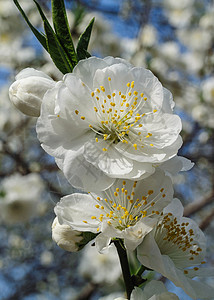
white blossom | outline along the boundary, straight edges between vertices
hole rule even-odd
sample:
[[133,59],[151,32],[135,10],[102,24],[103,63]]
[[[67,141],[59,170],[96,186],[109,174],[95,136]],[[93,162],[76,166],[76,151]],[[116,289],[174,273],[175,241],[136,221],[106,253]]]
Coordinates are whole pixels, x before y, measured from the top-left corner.
[[54,256],[53,253],[47,250],[46,250],[42,252],[40,256],[40,263],[44,266],[48,266],[52,264],[54,260]]
[[15,67],[13,66],[19,64],[23,64],[25,65],[31,63],[36,57],[36,50],[31,47],[26,46],[25,48],[23,45],[23,40],[19,37],[15,39],[14,39],[4,42],[1,43],[0,52],[0,61],[1,65],[8,67]]
[[187,26],[190,22],[193,15],[193,10],[191,6],[190,8],[186,9],[180,9],[170,10],[168,13],[169,22],[174,26],[178,28],[183,28]]
[[168,60],[169,59],[173,62],[175,62],[179,60],[180,56],[180,52],[179,47],[177,43],[172,41],[168,41],[170,42],[166,42],[159,46],[159,48],[160,54]]
[[147,284],[146,285],[143,291],[141,289],[137,288],[134,289],[131,296],[131,300],[179,300],[178,296],[173,293],[167,291],[167,290],[162,282],[153,280]]
[[55,157],[56,162],[72,185],[78,188],[91,189],[93,187],[101,190],[109,186],[118,178],[125,178],[137,180],[147,177],[155,171],[153,165],[162,163],[175,156],[182,143],[179,133],[181,129],[181,123],[180,118],[172,113],[174,104],[171,93],[163,87],[156,77],[149,70],[134,67],[124,60],[110,57],[103,59],[93,57],[80,61],[72,74],[65,75],[63,81],[57,83],[55,87],[45,94],[42,104],[41,115],[37,123],[38,138],[46,152]]
[[140,35],[140,40],[144,48],[145,47],[150,47],[154,46],[154,45],[157,41],[157,32],[155,28],[155,27],[150,24],[148,24],[144,26]]
[[164,2],[163,3],[166,9],[165,11],[169,20],[170,23],[174,26],[178,28],[181,28],[186,26],[189,25],[194,11],[193,6],[194,0],[184,0],[178,1],[164,0]]
[[193,5],[194,1],[195,0],[184,0],[176,1],[168,0],[164,0],[164,4],[167,8],[172,9],[185,9]]
[[214,6],[212,6],[212,8],[205,14],[200,18],[199,25],[200,27],[206,30],[213,30],[214,28]]
[[[7,85],[3,87],[2,86],[0,93],[0,126],[1,136],[4,134],[9,132],[15,128],[24,121],[25,117],[24,115],[20,114],[20,113],[14,106],[10,101],[8,94],[8,85]],[[11,138],[8,135],[7,139]],[[13,137],[13,141],[15,139],[14,135]]]
[[181,63],[182,61],[184,65],[188,72],[193,73],[193,74],[198,73],[202,68],[203,70],[204,62],[204,57],[202,53],[194,51],[193,52],[189,51],[184,53],[183,53],[181,57]]
[[202,92],[203,100],[208,103],[214,106],[214,77],[211,77],[207,79],[202,82]]
[[155,270],[172,281],[177,286],[181,287],[188,295],[194,299],[210,299],[213,297],[214,289],[202,283],[191,279],[197,276],[214,276],[214,270],[200,267],[199,265],[203,264],[206,250],[206,245],[205,236],[194,221],[188,218],[182,217],[183,211],[183,207],[178,199],[174,199],[163,211],[163,215],[155,227],[145,238],[141,244],[137,249],[138,253],[137,256],[140,262],[146,267]]
[[[137,287],[135,287],[131,294],[131,300],[179,300],[179,299],[174,293],[168,292],[163,283],[159,281],[153,280],[148,283],[145,286],[143,290]],[[119,297],[121,298],[117,298],[114,300],[126,300],[125,298]]]
[[[184,45],[188,47],[194,51],[204,51],[208,49],[211,45],[212,40],[212,36],[208,31],[203,29],[203,28],[198,27],[196,28],[187,29],[185,28],[177,30],[177,35],[179,39]],[[200,44],[199,42],[200,40]]]
[[43,97],[47,90],[54,87],[55,83],[51,78],[44,73],[36,70],[32,68],[26,68],[19,73],[16,77],[16,81],[10,86],[9,93],[10,98],[14,105],[22,112],[27,115],[37,117],[40,115],[40,108]]
[[118,255],[114,245],[110,246],[107,252],[101,254],[97,251],[96,247],[91,246],[93,245],[88,244],[84,249],[78,268],[79,273],[84,277],[88,278],[92,282],[96,284],[102,284],[100,283],[108,284],[112,284],[116,282],[121,275],[121,269]]
[[26,221],[37,212],[37,206],[42,195],[41,194],[44,189],[44,185],[39,175],[31,173],[31,174],[23,176],[17,173],[6,178],[0,183],[0,215],[2,220],[7,223],[12,223]]
[[162,170],[157,170],[152,176],[140,181],[134,181],[118,179],[110,188],[100,193],[80,194],[77,193],[63,197],[59,203],[55,206],[55,212],[60,222],[71,226],[74,230],[87,231],[95,233],[99,233],[95,240],[96,245],[99,251],[103,251],[110,243],[112,238],[120,238],[124,239],[125,245],[129,250],[134,250],[141,242],[147,233],[151,231],[155,225],[164,207],[171,201],[173,193],[171,180]]
[[112,293],[106,296],[104,296],[98,299],[101,300],[109,300],[116,299],[114,300],[118,299],[122,299],[122,300],[125,298],[121,298],[124,296],[124,293],[120,292],[114,292],[116,293]]

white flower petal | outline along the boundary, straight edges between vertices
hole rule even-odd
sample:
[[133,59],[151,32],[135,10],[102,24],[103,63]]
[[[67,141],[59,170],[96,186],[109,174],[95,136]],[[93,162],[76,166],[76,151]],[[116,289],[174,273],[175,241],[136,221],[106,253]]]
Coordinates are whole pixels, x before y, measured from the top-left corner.
[[74,194],[63,197],[61,200],[56,206],[54,210],[58,218],[60,224],[66,224],[79,231],[89,231],[97,234],[97,228],[100,222],[95,218],[91,218],[92,216],[97,217],[99,216],[95,207],[96,202],[88,195],[82,194]]
[[190,278],[199,277],[209,278],[210,277],[214,277],[214,268],[210,267],[211,268],[205,267],[201,267],[197,270],[193,269],[188,269],[188,274],[186,276]]
[[114,146],[107,146],[107,151],[102,151],[105,146],[103,142],[99,143],[92,141],[93,142],[89,142],[85,145],[84,152],[84,156],[86,160],[92,164],[93,164],[105,173],[110,176],[115,178],[116,177],[121,177],[131,172],[133,168],[133,162],[130,160],[120,155],[117,150],[115,150]]
[[110,66],[114,64],[116,64],[120,63],[124,64],[129,67],[131,68],[134,66],[128,62],[124,59],[116,57],[117,58],[115,58],[111,56],[108,56],[104,58],[104,61]]
[[183,216],[184,207],[183,206],[180,200],[175,198],[164,208],[163,212],[164,214],[167,213],[171,213],[176,217],[178,218]]
[[151,281],[145,285],[144,289],[142,290],[136,286],[132,292],[131,296],[131,300],[179,300],[179,298],[173,293],[168,292],[163,283],[159,281],[151,280],[153,281]]
[[99,58],[93,57],[88,58],[88,59],[80,61],[75,67],[73,71],[73,74],[77,75],[84,83],[88,85],[89,89],[93,87],[93,78],[95,73],[98,68],[101,69],[102,69],[108,66],[107,62],[105,62],[105,60]]
[[146,95],[149,95],[152,107],[155,108],[159,108],[162,106],[163,98],[163,91],[162,86],[157,77],[155,77],[151,71],[146,69],[140,68],[132,68],[132,73],[135,79],[137,86],[139,83],[139,86]]
[[171,92],[165,88],[163,88],[163,96],[164,94],[163,103],[163,107],[162,107],[164,112],[168,113],[172,113],[172,111],[175,105],[175,102],[173,101],[173,97]]
[[[60,88],[57,96],[59,104],[62,103],[64,104],[64,109],[67,114],[71,114],[75,117],[79,124],[83,124],[81,125],[86,127],[85,128],[89,129],[88,125],[95,119],[96,121],[96,115],[93,108],[94,104],[91,95],[91,91],[85,83],[74,75],[69,73],[65,75],[63,79],[65,84]],[[85,117],[86,121],[81,120],[81,116]],[[81,99],[79,98],[81,94]],[[75,112],[78,111],[78,114]]]
[[[134,80],[134,78],[132,74],[132,68],[130,71],[130,66],[127,65],[123,63],[118,63],[109,66],[103,69],[98,69],[95,73],[93,83],[94,88],[97,87],[104,86],[106,95],[110,94],[110,96],[112,92],[120,91],[125,94],[127,89],[126,85],[129,82]],[[110,84],[108,78],[110,77],[111,78],[111,82]],[[124,82],[125,84],[121,85],[121,82]]]
[[172,158],[160,165],[160,168],[172,175],[176,175],[179,171],[187,171],[191,169],[194,165],[191,161],[183,157],[179,156],[176,156]]
[[123,239],[124,237],[124,243],[128,251],[134,251],[136,248],[142,241],[147,234],[153,229],[157,222],[158,221],[154,218],[144,218],[143,220],[138,222],[136,225],[130,227],[124,230]]
[[123,179],[129,179],[131,178],[133,180],[141,180],[148,177],[154,173],[155,172],[155,168],[149,163],[140,163],[142,162],[133,161],[133,168],[131,172],[126,175],[126,174],[123,175]]
[[56,159],[56,162],[60,169],[62,169],[64,174],[70,183],[76,188],[87,191],[93,190],[91,191],[103,190],[110,187],[114,183],[115,179],[107,176],[99,169],[87,162],[81,152],[76,152],[74,156],[71,150],[70,152],[71,154],[69,157],[69,151],[64,159]]
[[24,69],[17,74],[15,78],[17,79],[15,80],[18,80],[26,78],[33,76],[36,77],[34,76],[38,77],[42,77],[53,81],[53,79],[49,76],[44,73],[44,72],[36,70],[37,69],[31,68],[26,68]]
[[108,246],[110,245],[111,239],[110,237],[105,235],[101,233],[96,237],[96,246],[97,250],[101,253],[103,253],[107,251],[109,247]]

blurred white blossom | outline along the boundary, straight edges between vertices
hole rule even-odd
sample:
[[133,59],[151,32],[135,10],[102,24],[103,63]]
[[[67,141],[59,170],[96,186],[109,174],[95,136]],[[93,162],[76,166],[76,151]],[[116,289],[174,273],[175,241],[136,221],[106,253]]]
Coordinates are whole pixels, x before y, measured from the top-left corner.
[[156,30],[154,26],[150,24],[148,24],[144,26],[140,35],[140,40],[144,48],[145,47],[150,47],[154,46],[157,41],[157,34]]
[[214,107],[214,77],[210,77],[206,79],[202,82],[202,88],[201,86],[202,92],[202,96],[204,101],[210,104]]
[[108,252],[101,254],[97,251],[96,247],[90,246],[92,245],[88,245],[84,248],[82,257],[78,269],[81,275],[89,279],[94,283],[112,284],[116,282],[121,275],[121,269],[118,256],[114,245],[111,245],[108,250]]
[[4,222],[9,223],[13,223],[25,221],[29,220],[32,216],[36,215],[37,211],[37,207],[42,196],[42,193],[44,189],[44,185],[42,180],[38,174],[31,174],[23,176],[17,173],[6,178],[1,181],[0,186],[0,217]]

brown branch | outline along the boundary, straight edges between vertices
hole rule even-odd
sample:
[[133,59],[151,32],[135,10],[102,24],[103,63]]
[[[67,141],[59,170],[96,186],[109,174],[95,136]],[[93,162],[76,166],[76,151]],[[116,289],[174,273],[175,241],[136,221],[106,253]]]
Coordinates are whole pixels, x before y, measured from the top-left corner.
[[193,214],[197,212],[207,205],[214,201],[214,190],[210,195],[202,200],[188,204],[184,209],[184,216],[187,217],[188,217]]
[[214,209],[213,209],[210,214],[203,219],[199,225],[199,226],[201,230],[205,230],[210,224],[214,219]]
[[92,295],[94,294],[98,286],[98,285],[91,283],[87,284],[82,290],[76,298],[75,296],[75,300],[90,300]]

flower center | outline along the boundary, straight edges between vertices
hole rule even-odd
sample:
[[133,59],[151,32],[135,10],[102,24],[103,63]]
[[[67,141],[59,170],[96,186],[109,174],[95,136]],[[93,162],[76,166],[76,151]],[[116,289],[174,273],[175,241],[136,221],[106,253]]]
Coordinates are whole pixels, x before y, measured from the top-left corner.
[[174,263],[179,265],[179,261],[194,261],[195,257],[199,255],[202,250],[194,241],[194,232],[192,228],[189,228],[189,222],[184,222],[179,224],[176,217],[169,213],[163,217],[163,218],[159,223],[156,228],[155,235],[155,239],[157,243],[162,254],[167,255],[174,261]]
[[[149,217],[160,214],[158,210],[156,205],[158,201],[162,201],[166,195],[163,187],[160,191],[155,197],[151,195],[155,192],[152,190],[148,190],[147,194],[142,196],[138,199],[135,195],[136,184],[139,182],[135,181],[133,185],[129,191],[126,187],[126,181],[123,181],[122,187],[118,187],[114,190],[110,189],[104,192],[106,197],[107,198],[102,199],[91,194],[92,196],[98,203],[94,206],[101,212],[99,217],[94,216],[90,217],[93,219],[97,219],[100,223],[106,220],[108,224],[119,230],[123,230],[128,227],[133,226],[140,220],[145,217]],[[97,231],[101,230],[98,226]]]
[[[106,147],[103,148],[103,151],[107,151],[107,147],[113,143],[116,144],[119,142],[132,145],[135,149],[144,148],[145,144],[151,146],[155,146],[150,142],[145,140],[152,137],[152,133],[147,131],[147,129],[143,129],[143,118],[157,112],[157,108],[150,111],[147,106],[146,110],[144,106],[148,99],[143,92],[134,89],[135,85],[134,81],[126,83],[126,93],[113,89],[111,83],[111,78],[108,76],[108,87],[101,86],[90,93],[94,104],[94,110],[97,116],[97,120],[95,120],[94,124],[89,124],[89,126],[96,134],[95,138],[98,143],[101,139],[107,142]],[[81,116],[81,120],[85,120],[85,116]],[[142,113],[142,108],[144,107],[144,113]]]

